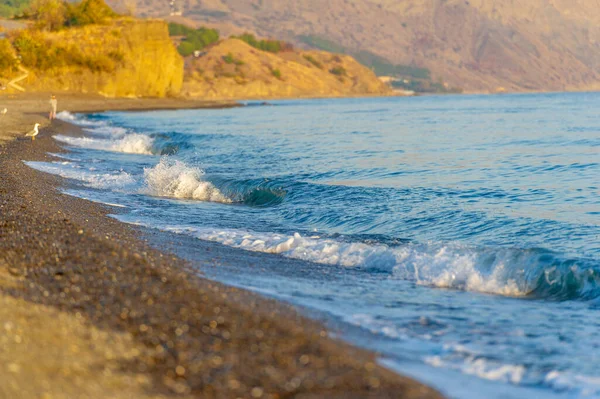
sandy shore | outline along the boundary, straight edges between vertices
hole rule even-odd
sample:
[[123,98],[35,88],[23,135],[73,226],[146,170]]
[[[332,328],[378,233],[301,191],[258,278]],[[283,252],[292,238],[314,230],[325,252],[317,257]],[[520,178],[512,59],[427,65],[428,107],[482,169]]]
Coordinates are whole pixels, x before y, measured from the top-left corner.
[[[19,139],[0,146],[0,354],[0,398],[156,398],[160,397],[243,398],[354,398],[371,397],[434,398],[440,396],[435,391],[376,365],[375,355],[330,338],[323,326],[302,316],[290,306],[201,278],[185,261],[149,246],[137,230],[106,216],[110,210],[103,206],[61,194],[57,189],[63,183],[61,178],[36,172],[25,165],[21,160],[51,160],[47,153],[62,151],[50,137],[54,133],[81,134],[77,128],[63,122],[56,122],[44,128],[35,142]],[[98,100],[74,98],[63,104],[73,111],[117,109],[178,108],[158,100]],[[37,109],[45,105],[46,100],[21,98],[12,99],[0,98],[11,112],[11,129],[22,133],[32,121],[45,119]],[[0,135],[9,136],[7,124],[0,120]]]
[[[127,98],[106,98],[98,95],[66,94],[61,93],[58,97],[58,111],[67,110],[74,112],[97,112],[109,110],[120,110],[124,111],[131,110],[186,109],[236,107],[239,103],[232,101],[208,101],[168,98],[145,99]],[[48,116],[50,108],[49,103],[51,93],[23,93],[25,94],[0,95],[0,111],[7,107],[7,113],[0,116],[0,143],[8,141],[23,134],[32,129],[35,123],[40,123],[42,127],[49,126]]]

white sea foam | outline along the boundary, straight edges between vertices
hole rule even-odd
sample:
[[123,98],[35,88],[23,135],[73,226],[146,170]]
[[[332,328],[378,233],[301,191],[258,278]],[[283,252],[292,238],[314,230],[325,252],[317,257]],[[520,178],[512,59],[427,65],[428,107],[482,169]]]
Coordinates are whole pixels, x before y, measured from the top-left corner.
[[40,171],[79,181],[88,187],[128,193],[137,193],[155,196],[226,203],[233,202],[221,193],[213,184],[202,179],[203,173],[200,169],[190,167],[179,161],[171,161],[165,157],[154,168],[145,168],[143,177],[130,174],[124,171],[105,172],[99,171],[93,166],[84,166],[78,162],[65,161],[61,162],[24,162],[29,166]]
[[551,371],[545,377],[544,382],[556,390],[561,391],[566,391],[576,392],[583,397],[600,397],[600,377],[594,376],[579,375],[567,372]]
[[183,199],[191,199],[215,202],[228,203],[233,202],[222,194],[213,184],[202,179],[204,173],[201,169],[188,166],[184,163],[179,161],[172,161],[166,157],[163,157],[159,164],[152,168],[146,168],[144,172],[145,186],[144,193],[155,196],[167,197]]
[[58,119],[75,124],[79,126],[103,126],[106,124],[101,121],[91,121],[86,119],[82,117],[79,117],[67,111],[62,111],[57,114],[57,119]]
[[136,133],[126,135],[118,139],[103,139],[87,137],[75,137],[60,135],[53,136],[56,140],[75,147],[106,151],[127,153],[136,154],[143,154],[152,155],[153,138],[142,134],[134,134]]
[[125,136],[129,131],[128,129],[116,126],[112,126],[103,121],[97,121],[89,120],[82,116],[74,115],[67,111],[63,111],[57,114],[57,118],[82,127],[84,131],[97,135],[106,136],[116,138]]
[[55,139],[59,141],[75,147],[115,152],[151,155],[154,139],[146,135],[135,133],[130,133],[128,129],[116,126],[112,126],[103,121],[91,121],[79,116],[71,114],[67,111],[62,111],[56,116],[60,119],[83,127],[84,131],[91,134],[94,137],[73,137],[61,135],[54,136]]
[[519,384],[525,375],[526,369],[523,365],[503,364],[480,357],[473,356],[469,356],[460,361],[447,360],[439,356],[430,356],[425,358],[425,363],[437,368],[446,368],[460,371],[465,374],[476,376],[483,379],[494,381],[498,381],[515,384]]
[[516,364],[507,364],[485,358],[475,351],[464,345],[458,344],[446,344],[443,348],[445,354],[442,356],[429,356],[424,359],[426,363],[434,367],[452,369],[460,371],[465,374],[473,375],[486,380],[497,381],[518,385],[522,382],[527,370],[524,365]]
[[351,267],[380,268],[391,270],[395,264],[394,254],[385,246],[372,246],[360,243],[344,243],[333,240],[314,237],[304,237],[297,233],[292,236],[264,233],[253,233],[241,230],[216,230],[197,228],[186,229],[182,228],[166,228],[173,231],[191,234],[201,239],[220,243],[229,246],[257,252],[280,254],[287,257],[318,263]]
[[62,111],[57,114],[57,118],[64,121],[74,121],[77,119],[76,116],[71,113],[67,111]]
[[[517,269],[518,262],[526,262],[528,259],[515,259],[514,251],[506,250],[499,250],[489,257],[478,250],[456,244],[431,244],[429,245],[410,245],[396,249],[397,263],[394,269],[394,277],[402,279],[415,280],[418,284],[434,286],[441,288],[451,288],[497,294],[509,296],[521,296],[527,294],[531,289],[524,284],[526,281],[523,276],[518,280],[507,271]],[[508,262],[513,263],[507,269]]]
[[513,296],[526,295],[530,290],[523,280],[519,282],[506,272],[505,262],[512,259],[509,253],[495,257],[494,261],[483,264],[480,253],[476,250],[453,244],[431,244],[423,245],[411,244],[399,247],[391,247],[382,244],[378,245],[341,241],[316,237],[305,237],[297,233],[291,236],[282,234],[252,232],[240,230],[217,230],[206,228],[164,227],[165,230],[192,235],[200,239],[250,251],[279,254],[286,257],[317,263],[347,267],[380,270],[390,272],[393,278],[415,281],[417,284]]
[[129,174],[125,172],[107,173],[98,173],[89,169],[85,169],[79,165],[69,162],[56,162],[52,163],[44,162],[24,162],[30,167],[37,170],[70,179],[81,181],[88,187],[103,189],[116,189],[123,190],[136,183],[135,179]]
[[382,320],[368,314],[353,314],[348,316],[342,316],[345,321],[351,324],[367,330],[374,334],[376,334],[395,339],[409,339],[408,335],[405,329],[399,327],[390,320]]

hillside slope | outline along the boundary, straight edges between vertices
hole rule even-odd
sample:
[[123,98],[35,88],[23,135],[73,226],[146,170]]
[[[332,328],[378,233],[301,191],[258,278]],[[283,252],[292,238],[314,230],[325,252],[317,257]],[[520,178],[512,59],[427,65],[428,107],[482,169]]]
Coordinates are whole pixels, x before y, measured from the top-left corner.
[[[435,79],[442,78],[450,84],[473,91],[520,90],[573,90],[600,89],[600,0],[339,0],[329,0],[325,3],[319,0],[178,0],[183,4],[184,16],[212,26],[222,27],[225,34],[233,25],[262,35],[298,42],[301,35],[317,35],[353,50],[367,50],[384,57],[395,63],[430,68]],[[140,15],[163,16],[168,14],[168,3],[161,0],[137,0],[137,10]],[[114,6],[125,0],[113,0]]]
[[208,49],[204,55],[189,62],[182,92],[184,95],[209,99],[237,99],[303,97],[327,97],[361,95],[374,95],[389,94],[392,90],[377,78],[373,72],[358,63],[351,57],[316,51],[303,52],[293,51],[282,52],[275,54],[259,50],[238,39],[227,39]]
[[[179,94],[183,80],[183,60],[176,51],[168,34],[167,25],[164,21],[142,21],[130,19],[120,19],[108,25],[90,25],[79,28],[65,29],[55,32],[24,31],[15,33],[11,40],[21,60],[21,65],[29,71],[28,77],[19,84],[28,91],[43,91],[89,93],[98,93],[108,97],[161,97]],[[23,73],[15,70],[12,75]]]

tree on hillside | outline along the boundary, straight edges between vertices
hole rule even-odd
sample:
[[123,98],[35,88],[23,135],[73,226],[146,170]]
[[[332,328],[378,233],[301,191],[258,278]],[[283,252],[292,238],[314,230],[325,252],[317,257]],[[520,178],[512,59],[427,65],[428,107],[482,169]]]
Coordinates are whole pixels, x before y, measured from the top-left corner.
[[203,27],[195,29],[176,23],[169,23],[169,32],[170,36],[185,36],[178,48],[180,54],[185,57],[191,55],[194,51],[201,50],[219,40],[219,33],[217,30]]
[[3,0],[0,4],[0,16],[9,18],[18,15],[22,14],[26,9],[30,7],[30,0]]
[[14,51],[10,43],[7,39],[0,39],[0,76],[6,73],[10,74],[16,65],[16,59]]
[[35,25],[38,29],[45,30],[57,30],[64,26],[66,19],[66,6],[64,2],[60,0],[34,0],[31,5],[30,14],[35,20]]
[[111,19],[118,15],[106,4],[104,0],[83,0],[78,4],[68,6],[66,24],[69,26],[81,26],[91,24],[102,24],[106,23]]
[[63,0],[33,0],[28,14],[35,20],[35,27],[41,30],[55,31],[67,26],[81,26],[91,24],[104,24],[118,15],[102,0],[82,0],[81,2],[73,4]]

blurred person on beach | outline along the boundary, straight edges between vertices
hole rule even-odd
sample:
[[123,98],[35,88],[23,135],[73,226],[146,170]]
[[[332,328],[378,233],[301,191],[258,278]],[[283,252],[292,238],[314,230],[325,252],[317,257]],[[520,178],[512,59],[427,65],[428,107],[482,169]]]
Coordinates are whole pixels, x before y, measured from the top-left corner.
[[56,96],[52,95],[50,101],[51,110],[50,111],[49,118],[51,121],[55,119],[56,119],[57,107],[57,101]]

